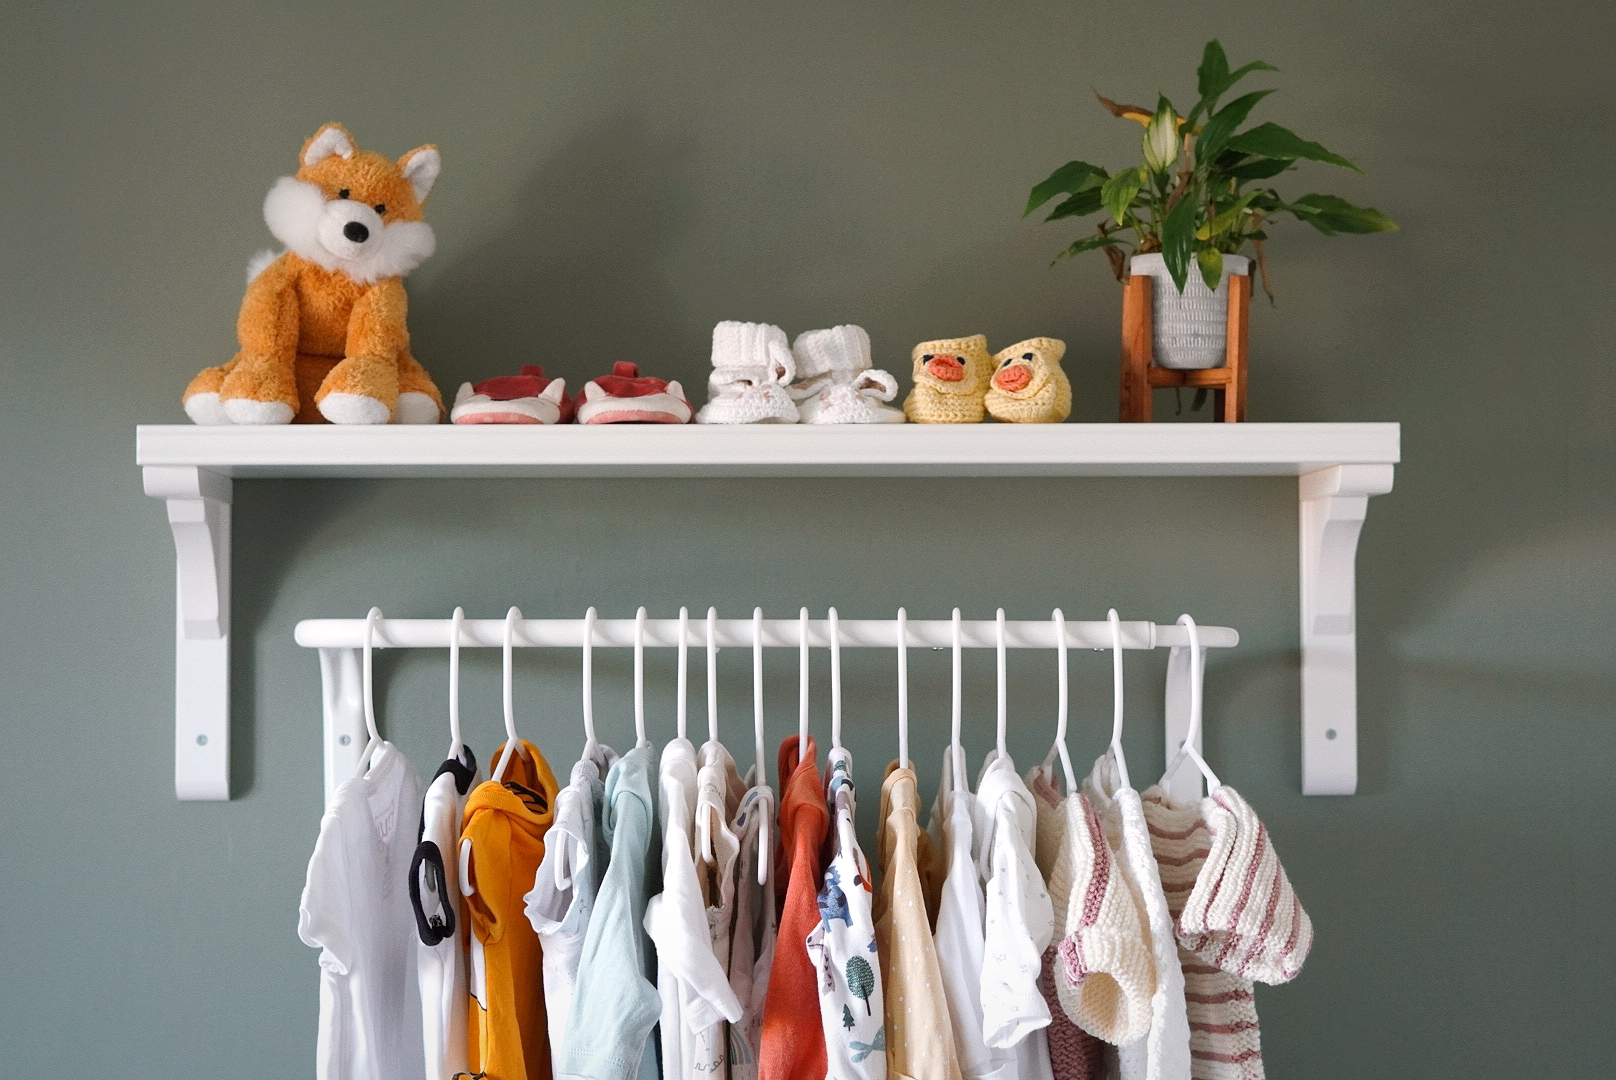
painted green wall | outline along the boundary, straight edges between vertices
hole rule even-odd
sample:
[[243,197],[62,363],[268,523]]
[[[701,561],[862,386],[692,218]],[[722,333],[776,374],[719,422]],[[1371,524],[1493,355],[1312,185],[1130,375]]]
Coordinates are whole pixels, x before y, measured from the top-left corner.
[[[0,8],[0,788],[7,795],[0,836],[0,1075],[133,1077],[307,1075],[317,1006],[315,956],[295,938],[295,906],[321,809],[317,662],[290,639],[300,617],[395,614],[604,612],[824,608],[852,617],[992,612],[1172,619],[1185,609],[1244,635],[1208,672],[1208,758],[1264,813],[1319,934],[1299,980],[1258,994],[1271,1077],[1588,1077],[1616,1070],[1610,972],[1616,960],[1616,814],[1606,792],[1616,752],[1616,507],[1611,305],[1612,15],[1607,4],[1315,1],[1283,4],[841,5],[7,4]],[[1360,553],[1361,794],[1345,800],[1298,795],[1295,484],[1276,480],[239,483],[236,490],[235,802],[180,805],[171,796],[172,547],[160,507],[140,494],[133,425],[183,421],[177,394],[196,369],[228,357],[246,257],[269,242],[258,207],[307,134],[331,118],[390,155],[433,140],[446,164],[428,209],[440,252],[410,279],[417,351],[444,387],[537,361],[577,382],[624,358],[701,387],[710,325],[722,318],[868,327],[880,362],[902,373],[915,340],[982,331],[998,346],[1039,333],[1066,339],[1079,421],[1113,417],[1118,295],[1099,258],[1047,268],[1075,231],[1018,219],[1028,186],[1073,155],[1120,163],[1136,152],[1138,130],[1101,112],[1090,88],[1128,99],[1189,92],[1200,43],[1211,36],[1284,69],[1266,113],[1356,159],[1368,178],[1314,168],[1292,181],[1380,206],[1404,225],[1400,236],[1326,241],[1293,224],[1271,242],[1279,306],[1255,305],[1250,416],[1257,421],[1401,420],[1405,447],[1395,493],[1374,500]],[[384,658],[385,725],[423,771],[446,745],[442,657]],[[522,724],[564,768],[579,744],[575,658],[528,654],[518,672]],[[849,745],[868,783],[893,751],[891,657],[848,658]],[[1051,658],[1014,658],[1012,750],[1026,763],[1046,748],[1054,713]],[[1159,769],[1162,656],[1131,655],[1129,749],[1137,775]],[[915,751],[929,789],[946,732],[945,657],[915,655]],[[1103,657],[1075,655],[1074,754],[1100,751],[1109,695]],[[495,657],[467,659],[467,727],[485,754],[498,728]],[[621,745],[629,732],[626,657],[601,659],[601,724]],[[991,743],[991,653],[969,665],[970,751]],[[724,731],[746,746],[747,659],[723,657]],[[793,728],[793,658],[769,664],[772,733]],[[671,731],[671,656],[650,662],[656,734]],[[822,657],[815,726],[826,730]]]

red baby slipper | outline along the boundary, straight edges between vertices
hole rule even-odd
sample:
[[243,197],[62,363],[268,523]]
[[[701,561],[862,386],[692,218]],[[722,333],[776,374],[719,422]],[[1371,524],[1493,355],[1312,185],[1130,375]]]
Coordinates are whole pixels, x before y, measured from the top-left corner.
[[572,422],[575,402],[566,395],[564,379],[546,379],[541,366],[525,365],[518,375],[499,376],[476,383],[462,383],[450,413],[451,422],[457,424],[551,424]]
[[630,423],[663,423],[682,424],[690,422],[693,414],[679,382],[639,376],[637,364],[620,361],[615,363],[612,375],[599,377],[586,383],[577,403],[577,422],[583,424]]

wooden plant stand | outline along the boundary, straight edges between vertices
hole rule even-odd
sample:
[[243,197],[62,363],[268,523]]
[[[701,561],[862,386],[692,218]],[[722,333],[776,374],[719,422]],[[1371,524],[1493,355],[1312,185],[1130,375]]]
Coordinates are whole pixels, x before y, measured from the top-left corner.
[[1226,361],[1224,367],[1201,369],[1172,369],[1155,366],[1153,355],[1152,278],[1145,275],[1130,276],[1124,287],[1121,367],[1120,418],[1122,422],[1149,422],[1152,418],[1152,396],[1154,389],[1168,387],[1212,388],[1215,422],[1244,422],[1246,415],[1248,329],[1251,288],[1250,275],[1229,275]]

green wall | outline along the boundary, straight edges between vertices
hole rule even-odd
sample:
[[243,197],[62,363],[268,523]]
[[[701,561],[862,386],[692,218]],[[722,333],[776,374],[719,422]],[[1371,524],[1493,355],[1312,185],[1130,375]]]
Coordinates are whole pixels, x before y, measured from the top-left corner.
[[[300,617],[504,612],[629,614],[839,607],[847,618],[1008,611],[1012,617],[1177,617],[1237,626],[1243,642],[1208,669],[1207,756],[1263,812],[1319,932],[1310,963],[1295,984],[1258,992],[1272,1077],[1587,1077],[1616,1071],[1613,804],[1605,792],[1616,750],[1616,503],[1610,296],[1613,18],[1607,4],[1317,1],[1276,5],[428,4],[3,5],[0,14],[0,788],[7,796],[0,829],[0,1075],[284,1077],[309,1073],[317,1007],[316,956],[295,937],[295,907],[321,810],[318,663],[290,637]],[[428,207],[440,251],[409,280],[417,351],[445,388],[533,361],[578,382],[624,358],[701,388],[711,324],[736,317],[803,329],[852,320],[869,328],[880,363],[903,374],[915,340],[982,331],[998,346],[1039,333],[1065,338],[1080,422],[1114,417],[1118,295],[1099,258],[1047,268],[1075,230],[1017,218],[1029,185],[1073,155],[1120,163],[1136,152],[1138,129],[1102,113],[1090,88],[1127,99],[1189,94],[1201,42],[1218,35],[1237,63],[1258,55],[1284,69],[1265,114],[1354,158],[1368,177],[1314,168],[1292,181],[1381,207],[1404,226],[1397,236],[1327,240],[1293,224],[1271,242],[1278,307],[1254,306],[1253,421],[1400,420],[1405,429],[1396,491],[1373,501],[1359,556],[1361,794],[1340,800],[1299,796],[1295,483],[1279,480],[240,483],[236,486],[235,801],[184,805],[172,799],[172,546],[160,507],[140,494],[133,425],[184,421],[177,395],[195,370],[229,356],[245,258],[267,243],[260,200],[319,123],[339,118],[371,149],[440,145],[445,169]],[[442,656],[383,658],[384,724],[423,771],[447,744]],[[517,676],[521,724],[564,769],[579,745],[575,658],[527,654]],[[868,787],[894,749],[891,657],[848,657],[849,742]],[[1013,752],[1040,757],[1053,727],[1053,664],[1030,654],[1012,663]],[[1130,753],[1137,776],[1159,769],[1162,656],[1129,655]],[[915,654],[915,753],[930,789],[947,727],[945,657]],[[1104,657],[1074,655],[1074,756],[1098,754],[1110,708]],[[496,657],[467,658],[466,726],[484,755],[498,731]],[[600,723],[621,746],[629,730],[626,656],[601,658]],[[969,657],[969,749],[991,744],[992,654]],[[724,730],[747,745],[747,658],[724,655]],[[794,727],[794,657],[770,657],[772,734]],[[655,733],[671,731],[671,656],[650,661]],[[815,729],[825,730],[825,674],[819,658]]]

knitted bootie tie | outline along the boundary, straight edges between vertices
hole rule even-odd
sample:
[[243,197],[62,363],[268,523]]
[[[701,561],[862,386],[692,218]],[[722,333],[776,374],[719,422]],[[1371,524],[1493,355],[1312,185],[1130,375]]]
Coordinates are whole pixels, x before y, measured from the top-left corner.
[[793,423],[798,421],[798,410],[786,389],[795,377],[795,363],[784,332],[778,327],[766,324],[725,321],[714,326],[712,353],[713,371],[709,378],[709,400],[697,416],[697,422],[707,424]]
[[904,414],[883,404],[897,396],[897,380],[887,371],[871,369],[869,335],[857,325],[846,325],[804,332],[792,343],[798,381],[789,388],[796,401],[801,422],[818,424],[903,423]]
[[1178,927],[1181,944],[1206,962],[1234,975],[1269,984],[1287,983],[1298,974],[1312,945],[1313,929],[1274,850],[1268,832],[1247,802],[1232,788],[1222,785],[1202,802],[1202,814],[1210,839],[1210,851],[1179,918]]
[[996,367],[984,400],[988,413],[1001,422],[1026,423],[1060,423],[1070,415],[1072,400],[1071,385],[1060,365],[1066,346],[1061,340],[1041,337],[1026,340],[1001,351],[994,356]]
[[909,421],[917,423],[973,423],[982,421],[985,414],[984,400],[994,366],[985,336],[975,335],[970,337],[923,342],[915,347],[912,354],[914,387],[904,402],[903,409]]

